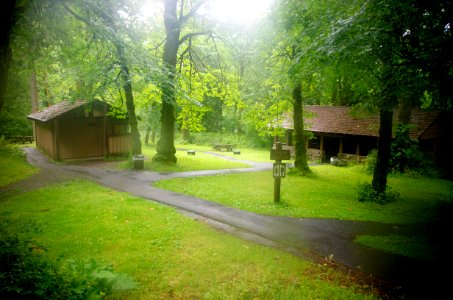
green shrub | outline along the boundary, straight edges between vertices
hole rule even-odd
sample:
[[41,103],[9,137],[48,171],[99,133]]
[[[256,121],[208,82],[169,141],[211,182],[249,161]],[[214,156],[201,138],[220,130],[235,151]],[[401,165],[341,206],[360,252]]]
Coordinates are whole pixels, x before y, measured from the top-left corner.
[[63,262],[58,266],[48,261],[40,253],[45,250],[29,241],[1,230],[0,245],[0,299],[99,299],[106,295],[135,288],[135,282],[126,275],[114,273],[111,268],[100,266],[94,262],[83,264],[70,260]]
[[407,125],[399,124],[393,141],[392,142],[390,166],[391,170],[398,173],[420,174],[439,177],[437,169],[435,166],[433,157],[431,157],[426,153],[421,150],[418,140],[410,137],[409,132],[410,134],[411,125]]
[[377,151],[378,150],[374,149],[370,151],[366,158],[364,162],[364,169],[367,174],[373,174],[376,165],[377,159]]
[[395,202],[399,200],[400,194],[395,191],[391,191],[391,187],[387,186],[387,190],[381,194],[373,189],[371,184],[366,183],[362,183],[357,187],[358,193],[358,200],[361,202],[371,202],[383,205],[389,203]]
[[[399,124],[394,138],[391,145],[391,155],[389,165],[389,171],[396,173],[404,173],[414,175],[419,175],[418,174],[435,177],[439,177],[439,173],[438,169],[435,165],[434,160],[429,154],[422,151],[417,140],[410,138],[409,132],[411,127],[410,125],[405,125]],[[368,155],[365,161],[364,170],[369,174],[373,175],[377,160],[377,150],[373,149]]]

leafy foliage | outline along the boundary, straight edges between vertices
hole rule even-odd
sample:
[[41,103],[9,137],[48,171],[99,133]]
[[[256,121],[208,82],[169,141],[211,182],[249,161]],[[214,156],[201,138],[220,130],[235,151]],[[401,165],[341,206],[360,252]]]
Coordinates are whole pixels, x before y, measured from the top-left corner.
[[390,164],[390,168],[395,172],[405,173],[414,172],[429,175],[436,175],[436,169],[433,162],[433,159],[430,157],[420,149],[418,141],[409,137],[409,131],[412,125],[407,125],[399,124],[396,131],[395,138],[392,142],[392,152]]
[[376,166],[377,158],[377,151],[376,149],[372,149],[367,156],[363,166],[363,168],[367,174],[373,174]]
[[382,205],[398,201],[400,197],[399,193],[395,191],[391,191],[391,187],[387,186],[387,188],[385,192],[380,193],[373,189],[372,184],[362,183],[357,187],[358,193],[358,198],[359,202],[371,202],[376,203]]
[[63,262],[57,265],[46,260],[39,253],[45,250],[33,242],[8,233],[5,228],[1,228],[0,243],[0,297],[4,298],[43,299],[100,299],[109,294],[116,292],[129,290],[136,288],[136,282],[126,275],[114,273],[111,268],[102,266],[93,261],[85,265],[72,260]]
[[[427,153],[422,151],[417,140],[410,138],[409,132],[411,125],[398,124],[395,136],[392,142],[391,149],[391,158],[389,167],[389,171],[396,173],[419,174],[436,177],[440,175],[432,157]],[[373,175],[377,161],[377,150],[373,150],[368,154],[363,167],[365,172]]]

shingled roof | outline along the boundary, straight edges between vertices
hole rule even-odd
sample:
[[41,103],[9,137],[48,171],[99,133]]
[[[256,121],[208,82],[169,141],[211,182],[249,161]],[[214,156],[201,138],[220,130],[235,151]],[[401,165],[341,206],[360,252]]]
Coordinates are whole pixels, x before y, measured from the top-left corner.
[[[342,134],[377,137],[379,134],[379,113],[372,114],[368,113],[364,113],[360,114],[352,111],[351,107],[339,106],[325,106],[309,105],[304,108],[310,115],[305,121],[307,130],[317,133]],[[425,111],[420,109],[413,109],[411,116],[411,123],[413,127],[410,132],[411,137],[416,138],[420,138],[428,129],[433,123],[440,113],[438,112]],[[293,121],[292,116],[286,115],[282,125],[284,128],[293,129]],[[394,113],[394,119],[396,122],[397,113]]]
[[60,116],[66,113],[87,103],[87,102],[82,100],[78,100],[74,102],[63,101],[37,112],[33,113],[29,115],[28,116],[29,119],[35,120],[43,122],[47,122]]

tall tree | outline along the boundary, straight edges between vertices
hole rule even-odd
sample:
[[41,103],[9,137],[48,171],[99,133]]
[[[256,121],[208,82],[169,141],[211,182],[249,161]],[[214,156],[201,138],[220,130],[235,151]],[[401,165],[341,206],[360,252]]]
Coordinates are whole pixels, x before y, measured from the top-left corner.
[[9,68],[11,61],[12,57],[10,44],[12,32],[17,20],[19,13],[18,4],[18,0],[13,0],[4,2],[0,14],[0,112],[5,101],[6,88]]
[[[205,32],[191,32],[181,37],[181,32],[185,24],[193,17],[204,1],[196,2],[185,15],[184,10],[187,6],[188,1],[168,0],[164,0],[164,21],[166,37],[164,47],[163,58],[162,56],[164,78],[161,83],[162,96],[161,117],[161,131],[160,138],[157,145],[157,152],[153,159],[155,161],[169,162],[176,163],[177,159],[175,155],[176,151],[174,144],[176,112],[176,70],[178,51],[181,45],[196,35],[205,34]],[[179,7],[179,15],[178,12],[178,5]]]
[[[122,80],[124,95],[125,93],[128,121],[131,129],[132,149],[132,155],[142,154],[141,146],[140,133],[138,129],[137,117],[136,115],[132,84],[132,78],[126,55],[125,37],[121,36],[121,30],[127,26],[121,23],[122,18],[119,14],[121,10],[124,11],[125,6],[115,1],[106,1],[99,3],[87,0],[81,1],[81,7],[85,9],[86,17],[77,13],[64,3],[64,5],[68,12],[79,20],[85,23],[92,30],[94,35],[99,35],[112,43],[115,48],[117,60],[120,68],[120,76]],[[101,25],[99,27],[99,20]]]
[[310,171],[308,164],[306,137],[304,129],[303,105],[302,94],[302,83],[297,83],[293,90],[292,100],[293,104],[294,135],[295,155],[295,160],[294,164],[299,173],[306,175],[311,172]]
[[283,0],[279,2],[279,9],[276,17],[276,21],[279,31],[276,36],[279,40],[273,54],[286,60],[283,65],[289,78],[288,83],[292,88],[292,99],[294,130],[295,160],[295,167],[302,175],[310,173],[310,169],[307,161],[308,157],[307,152],[307,139],[305,134],[303,109],[304,101],[303,92],[309,93],[312,85],[313,79],[318,77],[319,69],[318,63],[320,59],[315,57],[317,44],[316,39],[320,38],[326,29],[322,26],[326,21],[322,18],[315,18],[321,16],[319,7],[325,7],[318,4],[314,1],[306,1],[301,5],[300,1],[288,0]]
[[[438,94],[442,93],[441,85],[449,80],[452,75],[447,75],[451,70],[451,54],[446,56],[446,51],[451,50],[451,38],[449,26],[449,15],[451,18],[451,1],[440,1],[423,2],[388,0],[379,1],[372,0],[363,2],[361,9],[345,18],[340,19],[335,23],[337,29],[333,33],[327,44],[330,52],[342,58],[344,62],[357,66],[351,70],[363,75],[369,85],[370,97],[369,105],[378,109],[380,113],[380,124],[377,161],[372,183],[373,190],[380,194],[385,193],[389,168],[392,133],[393,110],[398,104],[399,100],[408,97],[416,97],[424,92],[436,94],[426,79],[427,74],[431,74],[433,80],[441,72],[446,80],[430,81],[439,83]],[[432,71],[441,68],[442,72]]]

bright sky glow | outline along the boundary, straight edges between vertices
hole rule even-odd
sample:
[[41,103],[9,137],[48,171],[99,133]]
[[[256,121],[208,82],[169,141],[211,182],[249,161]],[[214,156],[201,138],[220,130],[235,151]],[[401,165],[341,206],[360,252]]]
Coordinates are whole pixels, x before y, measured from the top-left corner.
[[200,12],[201,14],[209,16],[215,20],[227,23],[238,23],[236,24],[252,23],[263,17],[271,8],[274,0],[209,0]]
[[148,19],[153,18],[157,15],[162,15],[163,11],[163,5],[162,1],[150,0],[142,0],[143,3],[141,7],[141,11],[140,12],[144,20]]
[[[208,0],[198,9],[198,14],[208,18],[212,20],[224,23],[245,24],[250,24],[262,18],[268,13],[272,6],[274,0]],[[141,10],[142,18],[147,19],[152,18],[157,15],[162,15],[163,11],[163,5],[162,1],[152,0],[143,0]]]

